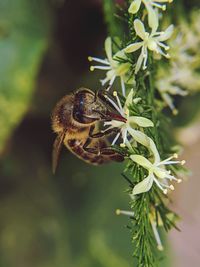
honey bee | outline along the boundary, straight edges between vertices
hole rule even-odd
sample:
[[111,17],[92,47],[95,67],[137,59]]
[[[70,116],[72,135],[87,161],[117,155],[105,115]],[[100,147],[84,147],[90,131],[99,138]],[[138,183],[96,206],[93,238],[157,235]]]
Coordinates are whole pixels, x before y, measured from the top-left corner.
[[95,93],[89,89],[81,88],[74,92],[63,97],[56,105],[52,114],[52,126],[53,130],[57,135],[53,146],[52,161],[52,165],[53,173],[55,173],[58,163],[60,152],[63,144],[75,155],[86,162],[96,165],[102,164],[111,161],[115,161],[120,162],[124,160],[124,156],[120,153],[109,146],[108,137],[113,131],[117,132],[117,129],[110,129],[93,133],[98,130],[102,122],[114,119],[120,121],[126,120],[120,115],[113,111],[102,94],[99,92]]

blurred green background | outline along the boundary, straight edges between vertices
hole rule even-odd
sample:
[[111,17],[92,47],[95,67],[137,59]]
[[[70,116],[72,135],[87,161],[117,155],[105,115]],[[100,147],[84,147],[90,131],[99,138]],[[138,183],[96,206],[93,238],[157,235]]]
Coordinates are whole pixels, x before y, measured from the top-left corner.
[[56,136],[52,133],[50,117],[52,109],[57,101],[64,95],[73,90],[82,86],[95,89],[99,86],[98,80],[101,74],[90,75],[87,59],[88,55],[97,55],[101,53],[106,33],[106,26],[104,20],[101,0],[80,0],[76,1],[68,0],[0,0],[0,153],[1,157],[0,168],[0,266],[5,267],[122,267],[133,266],[132,249],[129,230],[127,229],[128,219],[124,217],[118,217],[114,214],[116,208],[128,209],[129,198],[125,192],[127,184],[120,175],[123,168],[123,164],[114,164],[98,167],[92,167],[77,159],[64,148],[57,173],[53,176],[51,170],[51,154],[53,141]]

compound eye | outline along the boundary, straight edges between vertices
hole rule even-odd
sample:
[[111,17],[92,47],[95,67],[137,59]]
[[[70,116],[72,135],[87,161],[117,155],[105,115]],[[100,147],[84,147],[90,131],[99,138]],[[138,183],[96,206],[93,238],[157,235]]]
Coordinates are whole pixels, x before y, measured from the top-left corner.
[[93,118],[89,117],[80,111],[76,111],[74,110],[73,114],[73,118],[78,122],[84,124],[89,124],[97,120],[95,119],[97,118]]
[[73,117],[77,122],[85,124],[89,124],[97,120],[95,119],[97,118],[92,118],[92,113],[90,108],[91,102],[90,104],[91,97],[91,93],[89,98],[88,96],[88,92],[82,91],[80,92],[78,92],[75,96],[74,106],[73,111]]

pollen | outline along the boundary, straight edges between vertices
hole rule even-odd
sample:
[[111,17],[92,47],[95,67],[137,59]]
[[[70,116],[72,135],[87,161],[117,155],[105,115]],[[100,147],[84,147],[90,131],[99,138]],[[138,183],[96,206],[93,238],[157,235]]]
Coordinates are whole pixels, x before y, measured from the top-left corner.
[[159,251],[163,251],[164,249],[162,245],[158,245],[157,248]]
[[93,59],[90,55],[88,58],[88,62],[89,60],[90,62],[94,60]]
[[178,154],[176,153],[175,152],[173,156],[176,160],[178,158]]
[[171,186],[169,188],[173,191],[175,189],[173,185],[169,185]]
[[183,160],[181,161],[181,165],[183,165],[187,162],[184,160]]
[[168,191],[167,189],[164,189],[163,192],[165,195],[169,192]]
[[90,66],[90,71],[94,71],[94,66]]
[[174,108],[172,112],[174,114],[172,115],[177,115],[178,114],[178,110]]
[[121,213],[120,209],[117,209],[116,211],[116,215],[120,215]]

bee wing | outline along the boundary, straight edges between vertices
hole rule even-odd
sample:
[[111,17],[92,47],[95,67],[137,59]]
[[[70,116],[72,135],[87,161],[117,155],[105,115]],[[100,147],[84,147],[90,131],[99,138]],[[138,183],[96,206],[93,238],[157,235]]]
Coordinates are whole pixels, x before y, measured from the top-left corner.
[[53,145],[52,160],[52,169],[54,175],[55,173],[57,168],[58,162],[58,161],[60,154],[64,139],[65,135],[65,131],[59,134],[58,135],[55,140]]

